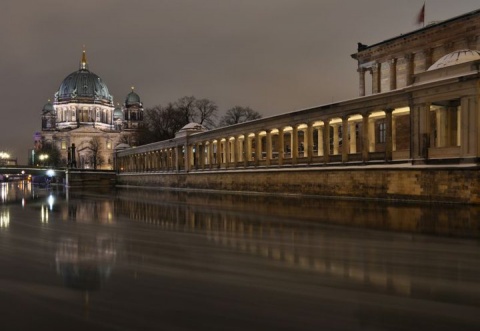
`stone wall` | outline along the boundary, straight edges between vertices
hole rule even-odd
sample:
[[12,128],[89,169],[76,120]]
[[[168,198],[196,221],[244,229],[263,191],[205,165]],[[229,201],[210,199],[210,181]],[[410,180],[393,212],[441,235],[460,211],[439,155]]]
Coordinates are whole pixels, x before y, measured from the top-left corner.
[[121,174],[117,176],[117,185],[214,190],[256,192],[282,194],[297,194],[336,197],[361,198],[367,199],[408,200],[457,203],[480,203],[480,183],[478,167],[407,168],[386,168],[378,169],[355,167],[347,167],[340,169],[321,169],[270,170],[207,172],[201,172],[186,174],[159,173],[141,174]]
[[66,170],[66,186],[73,188],[83,188],[114,187],[116,183],[116,175],[114,171],[106,171],[84,170],[80,170],[77,169],[73,170]]

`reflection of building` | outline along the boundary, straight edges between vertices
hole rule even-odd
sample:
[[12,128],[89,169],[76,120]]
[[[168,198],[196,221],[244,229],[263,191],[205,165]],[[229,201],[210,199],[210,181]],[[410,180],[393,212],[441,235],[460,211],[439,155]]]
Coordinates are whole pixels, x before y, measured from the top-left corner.
[[[172,237],[179,233],[194,233],[196,238],[202,238],[214,244],[247,254],[264,258],[278,265],[302,269],[319,275],[335,278],[393,294],[429,298],[434,297],[453,298],[445,295],[454,289],[463,295],[454,299],[463,302],[469,302],[468,292],[473,290],[463,284],[469,281],[468,265],[461,263],[445,263],[445,257],[438,253],[446,248],[441,244],[435,243],[422,234],[433,234],[438,236],[478,238],[479,230],[477,224],[479,208],[471,206],[440,206],[433,208],[429,205],[405,204],[385,204],[375,201],[327,200],[304,197],[300,198],[229,194],[207,194],[199,192],[129,190],[119,192],[119,198],[115,202],[116,213],[155,229],[172,232]],[[145,241],[131,242],[129,253],[133,256],[142,256],[149,246],[157,253],[156,246]],[[458,248],[468,256],[475,243]],[[445,283],[444,274],[452,275],[453,283]],[[418,273],[426,272],[424,280]],[[379,234],[376,230],[391,230]],[[429,266],[418,269],[414,265]]]
[[42,132],[35,139],[35,146],[37,150],[45,143],[51,143],[61,151],[61,157],[65,165],[70,159],[68,153],[70,147],[75,143],[75,160],[78,168],[92,168],[94,163],[92,159],[97,154],[97,167],[111,170],[113,166],[113,152],[116,146],[124,140],[133,145],[132,135],[137,128],[139,123],[143,120],[143,105],[138,95],[132,90],[128,95],[123,106],[114,107],[113,98],[106,85],[101,78],[89,70],[85,50],[82,56],[79,70],[72,73],[64,79],[55,95],[54,101],[46,103],[42,111]]
[[116,260],[116,244],[112,237],[107,235],[103,236],[99,235],[91,238],[86,237],[72,238],[63,238],[58,245],[55,257],[57,271],[63,278],[66,286],[83,290],[91,290],[98,289],[109,277]]

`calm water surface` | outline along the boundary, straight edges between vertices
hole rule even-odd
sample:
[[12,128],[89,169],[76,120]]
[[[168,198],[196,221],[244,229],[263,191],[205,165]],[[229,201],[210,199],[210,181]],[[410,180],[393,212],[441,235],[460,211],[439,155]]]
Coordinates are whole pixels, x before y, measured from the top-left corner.
[[130,189],[102,192],[67,192],[62,187],[38,188],[20,182],[2,184],[0,211],[0,330],[480,330],[480,285],[479,208],[470,206],[397,204],[292,197],[288,198]]

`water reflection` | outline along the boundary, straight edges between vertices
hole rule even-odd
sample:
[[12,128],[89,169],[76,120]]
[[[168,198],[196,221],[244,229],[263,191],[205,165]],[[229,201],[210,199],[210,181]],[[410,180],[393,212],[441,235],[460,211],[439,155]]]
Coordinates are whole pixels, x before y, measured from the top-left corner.
[[[107,193],[53,190],[29,190],[10,185],[7,202],[0,204],[0,279],[2,283],[0,294],[0,311],[9,310],[7,328],[12,328],[27,312],[39,319],[43,316],[58,329],[70,328],[74,316],[76,330],[99,329],[106,325],[113,329],[172,330],[230,330],[234,324],[237,330],[306,330],[335,329],[397,329],[475,329],[480,323],[480,264],[478,206],[448,206],[329,200],[290,197],[281,198],[247,195],[195,193],[124,189]],[[11,309],[13,300],[21,309]],[[404,320],[413,321],[405,327]]]
[[[408,233],[415,233],[465,238],[480,238],[480,207],[472,205],[450,205],[402,203],[390,203],[375,201],[344,200],[324,199],[308,197],[286,197],[288,198],[249,195],[191,193],[170,191],[166,192],[146,191],[130,189],[119,191],[116,208],[120,213],[128,215],[130,219],[141,220],[158,224],[165,220],[178,219],[174,222],[182,222],[187,218],[203,222],[206,216],[215,217],[230,215],[238,218],[256,220],[260,218],[268,220],[293,222],[302,221],[345,226],[349,228],[363,228]],[[186,218],[186,214],[193,215]]]
[[3,228],[7,228],[9,227],[10,219],[10,214],[8,209],[6,208],[1,208],[0,211],[0,230]]
[[[425,237],[423,234],[462,238],[479,238],[479,208],[474,206],[440,206],[351,201],[289,198],[277,198],[252,196],[205,194],[178,192],[156,192],[131,190],[119,192],[115,207],[118,213],[130,219],[164,231],[195,233],[203,233],[209,242],[241,252],[264,258],[291,268],[301,269],[366,287],[372,290],[406,296],[425,298],[439,298],[471,304],[480,304],[480,296],[471,297],[472,288],[465,285],[477,282],[471,273],[471,267],[460,263],[446,263],[449,252],[437,253],[443,250],[433,237]],[[461,247],[470,254],[472,246]],[[480,261],[480,253],[475,253],[475,257]],[[476,248],[476,241],[469,244]],[[458,254],[451,252],[452,259]]]
[[98,235],[94,237],[81,236],[77,237],[65,237],[60,240],[55,256],[57,273],[62,276],[65,285],[74,289],[87,290],[97,290],[107,280],[111,273],[115,263],[117,250],[115,240],[109,235]]

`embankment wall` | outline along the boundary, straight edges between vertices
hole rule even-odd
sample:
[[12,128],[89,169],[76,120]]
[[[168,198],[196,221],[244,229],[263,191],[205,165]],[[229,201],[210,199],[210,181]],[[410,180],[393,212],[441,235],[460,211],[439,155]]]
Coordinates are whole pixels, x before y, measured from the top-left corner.
[[210,172],[172,173],[126,173],[117,175],[117,185],[209,190],[252,192],[275,194],[293,194],[353,198],[397,200],[404,201],[414,200],[419,201],[480,204],[480,184],[479,167],[429,167],[421,168],[417,167],[399,168],[353,168],[345,167],[340,169],[314,169],[264,170],[238,171],[234,170]]

